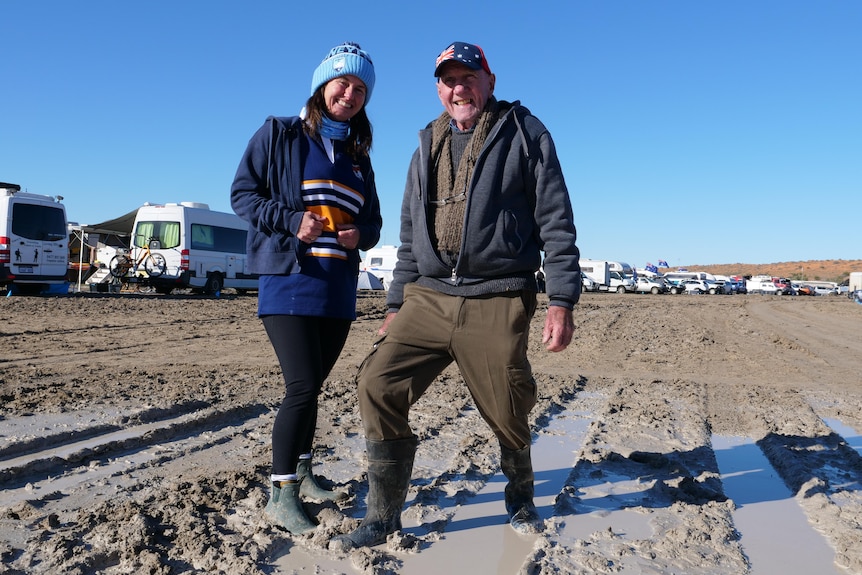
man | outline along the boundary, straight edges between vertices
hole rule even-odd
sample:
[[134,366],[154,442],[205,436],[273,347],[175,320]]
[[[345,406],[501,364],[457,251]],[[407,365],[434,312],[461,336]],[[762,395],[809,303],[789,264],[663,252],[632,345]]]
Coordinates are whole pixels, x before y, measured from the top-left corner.
[[571,204],[552,139],[544,125],[523,106],[494,99],[495,78],[480,47],[456,41],[436,59],[437,91],[445,112],[420,132],[420,144],[412,158],[403,199],[398,257],[387,299],[389,312],[379,332],[381,337],[358,372],[358,398],[367,442],[369,489],[367,515],[355,531],[335,538],[332,545],[343,550],[382,543],[388,535],[401,528],[400,516],[409,485],[417,442],[407,420],[410,407],[450,362],[456,362],[478,409],[501,443],[501,469],[508,480],[504,500],[512,528],[522,533],[538,532],[543,524],[533,503],[534,479],[530,455],[531,435],[528,417],[538,395],[526,352],[530,322],[536,308],[536,272],[544,259],[549,304],[542,340],[549,352],[563,351],[573,336],[572,309],[580,297],[581,282]]

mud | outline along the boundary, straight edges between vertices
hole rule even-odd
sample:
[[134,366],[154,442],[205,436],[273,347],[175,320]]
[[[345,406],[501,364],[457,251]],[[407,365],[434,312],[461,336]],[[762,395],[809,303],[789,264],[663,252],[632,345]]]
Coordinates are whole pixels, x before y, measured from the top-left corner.
[[[501,566],[469,544],[471,530],[506,522],[501,492],[487,493],[499,479],[499,446],[478,415],[455,367],[447,370],[414,408],[411,422],[421,441],[404,515],[404,531],[383,545],[341,556],[326,549],[329,537],[355,527],[365,505],[364,449],[353,376],[386,312],[383,296],[363,295],[349,341],[321,396],[314,471],[348,488],[353,496],[344,503],[309,503],[306,508],[321,524],[311,535],[295,537],[267,523],[261,512],[268,496],[269,434],[283,388],[277,361],[256,315],[256,297],[224,294],[219,300],[200,296],[122,293],[0,299],[0,573],[149,574],[190,573],[422,573],[421,557],[443,549],[471,556],[471,573],[603,573],[710,574],[770,573],[769,567],[752,563],[745,544],[761,534],[745,533],[733,521],[740,503],[728,497],[713,445],[714,436],[745,437],[755,442],[833,556],[831,570],[862,574],[862,455],[826,421],[840,422],[843,429],[862,430],[862,306],[844,297],[715,296],[586,294],[577,308],[575,343],[563,353],[549,354],[540,344],[544,301],[533,323],[531,358],[541,397],[531,416],[537,445],[561,434],[560,422],[576,413],[588,420],[573,450],[562,449],[554,466],[560,481],[541,485],[550,502],[541,508],[546,532],[522,543],[523,550]],[[458,520],[459,513],[485,503],[493,509],[479,522]],[[792,533],[767,534],[792,541]]]

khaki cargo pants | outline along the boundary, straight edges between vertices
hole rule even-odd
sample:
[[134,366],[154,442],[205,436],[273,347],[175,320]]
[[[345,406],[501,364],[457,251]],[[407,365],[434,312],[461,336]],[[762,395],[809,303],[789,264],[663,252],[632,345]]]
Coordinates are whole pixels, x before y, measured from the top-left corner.
[[408,420],[409,407],[416,402],[440,373],[454,361],[458,366],[479,411],[503,445],[510,449],[520,449],[532,443],[527,416],[536,403],[537,391],[527,356],[527,346],[530,324],[536,309],[536,294],[526,291],[467,298],[445,295],[425,287],[411,284],[405,286],[403,305],[390,325],[388,333],[380,338],[361,366],[357,376],[359,405],[367,440],[401,439],[413,436]]

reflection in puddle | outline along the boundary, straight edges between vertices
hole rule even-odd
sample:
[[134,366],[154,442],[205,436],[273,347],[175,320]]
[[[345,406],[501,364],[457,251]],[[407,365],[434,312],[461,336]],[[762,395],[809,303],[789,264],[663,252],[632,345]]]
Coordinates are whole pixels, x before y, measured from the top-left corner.
[[752,566],[751,575],[800,575],[842,573],[834,564],[835,554],[822,536],[813,529],[800,506],[795,501],[792,494],[757,445],[748,437],[712,436],[712,443],[726,494],[738,506],[733,515],[734,522],[741,535],[741,544]]
[[823,418],[824,423],[830,427],[836,434],[841,435],[851,448],[852,448],[862,456],[862,435],[857,431],[851,427],[844,424],[841,420],[834,418]]

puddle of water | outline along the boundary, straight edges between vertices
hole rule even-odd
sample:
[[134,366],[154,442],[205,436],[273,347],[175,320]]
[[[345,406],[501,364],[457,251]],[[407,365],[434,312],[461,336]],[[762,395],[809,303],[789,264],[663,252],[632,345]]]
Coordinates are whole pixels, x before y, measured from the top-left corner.
[[712,442],[726,495],[736,503],[737,507],[733,514],[734,522],[741,535],[741,544],[751,564],[751,575],[784,575],[841,574],[834,562],[835,554],[824,538],[809,523],[803,511],[758,446],[749,438],[722,436],[712,436]]
[[850,447],[862,456],[862,435],[852,427],[846,425],[840,420],[836,418],[823,418],[824,423],[830,427],[834,432],[843,437]]
[[638,506],[643,499],[641,495],[647,493],[654,485],[654,481],[646,482],[639,480],[633,480],[628,477],[605,476],[609,479],[599,484],[579,487],[579,498],[575,516],[561,527],[560,534],[570,540],[580,539],[587,540],[594,533],[612,528],[615,535],[627,540],[649,539],[653,534],[649,516],[627,508]]
[[[507,523],[504,501],[505,477],[498,472],[472,500],[458,508],[444,532],[443,538],[417,554],[403,558],[405,571],[413,575],[436,575],[440,573],[469,573],[473,575],[497,575],[517,573],[532,550],[539,535],[519,535]],[[531,452],[535,478],[535,494],[534,501],[541,516],[545,519],[551,518],[555,498],[562,488],[571,470],[576,454],[583,442],[591,420],[583,412],[565,411],[556,416],[532,445]],[[580,395],[577,404],[582,403]]]

